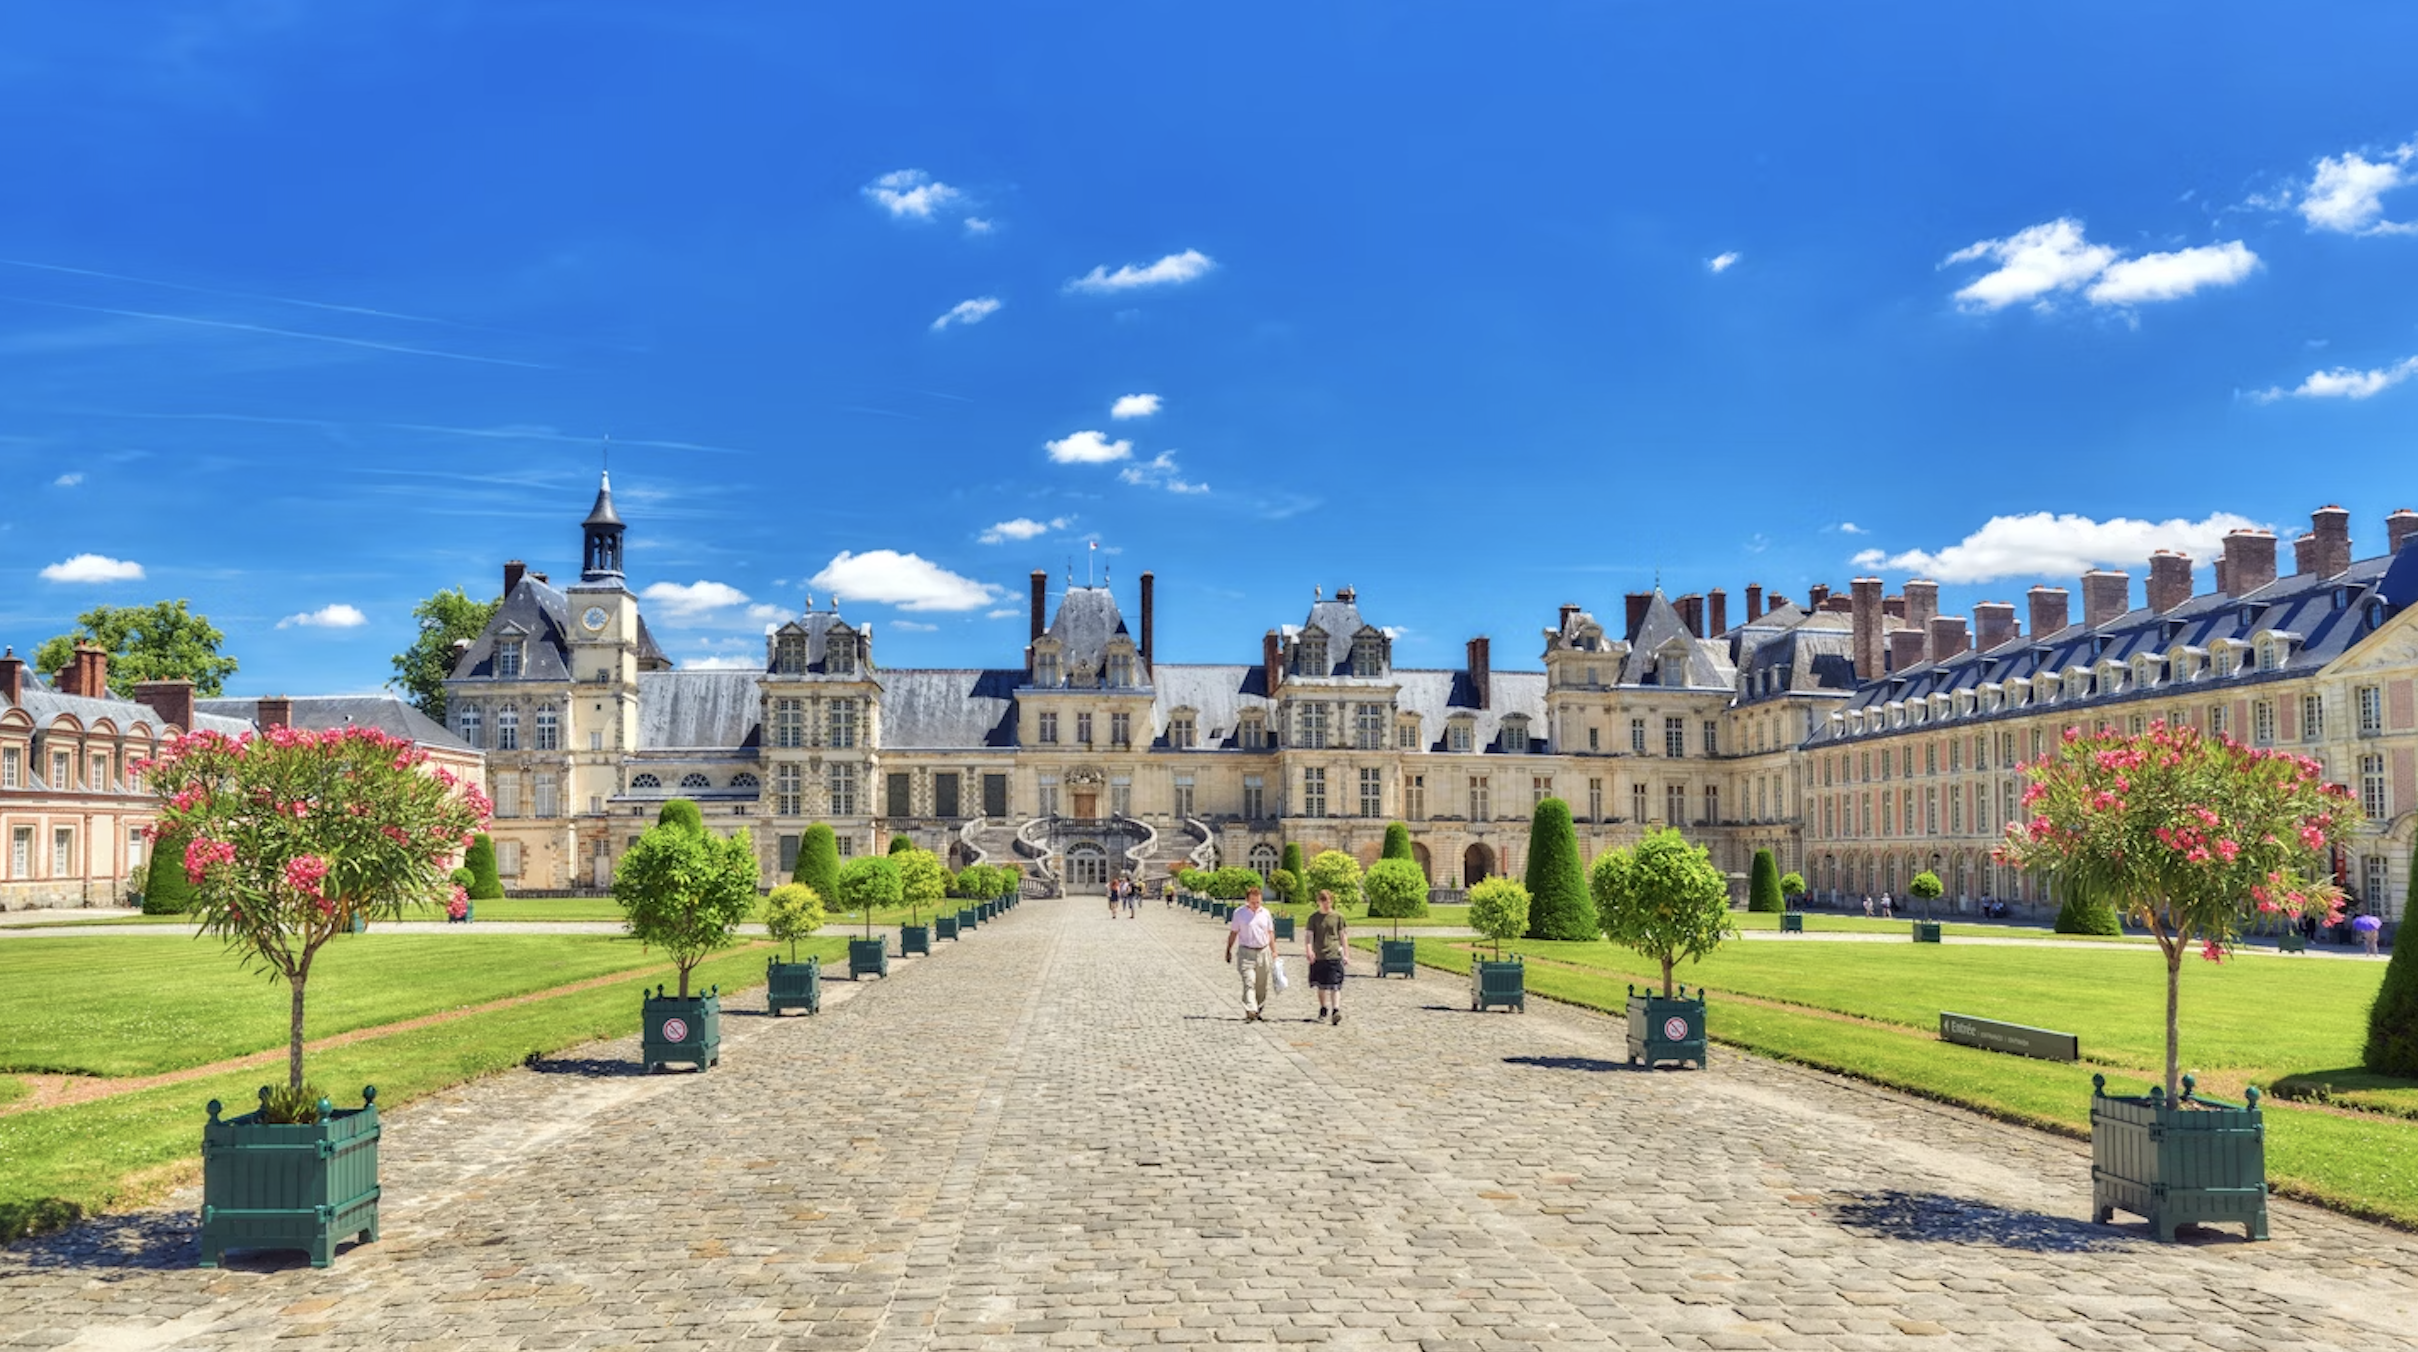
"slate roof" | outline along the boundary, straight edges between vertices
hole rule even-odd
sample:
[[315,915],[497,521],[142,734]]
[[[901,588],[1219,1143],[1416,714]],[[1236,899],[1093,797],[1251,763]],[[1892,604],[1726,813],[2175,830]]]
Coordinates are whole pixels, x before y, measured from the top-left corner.
[[752,747],[761,744],[759,673],[745,670],[685,670],[641,673],[638,680],[639,718],[637,749]]
[[1848,616],[1825,612],[1808,616],[1791,604],[1731,632],[1737,649],[1738,700],[1741,704],[1811,692],[1852,690],[1855,686],[1852,625]]
[[[459,659],[451,677],[457,680],[494,677],[493,663],[495,648],[501,636],[514,629],[525,635],[521,680],[570,680],[567,637],[570,623],[570,602],[565,593],[531,575],[525,575],[505,599],[489,623]],[[652,637],[646,636],[641,622],[641,649],[652,646]]]
[[[851,645],[857,631],[846,623],[835,611],[811,611],[784,624],[767,638],[767,670],[773,670],[779,639],[792,631],[806,636],[807,674],[825,674],[827,649],[831,632],[836,628],[848,630]],[[853,676],[860,674],[852,668],[846,675]]]
[[1015,744],[1014,691],[1027,680],[1022,668],[1003,669],[919,669],[884,672],[881,696],[882,742],[885,747],[927,749],[1009,747]]
[[[350,726],[367,726],[424,745],[462,751],[471,751],[469,745],[400,697],[389,695],[291,697],[290,722],[297,729],[319,731]],[[258,698],[212,698],[196,700],[197,715],[215,715],[229,722],[242,724],[247,730],[257,726]]]
[[[123,732],[140,722],[158,733],[170,724],[149,705],[114,697],[96,698],[64,694],[43,682],[29,669],[26,673],[22,699],[13,706],[26,712],[38,729],[64,713],[87,727],[105,718]],[[185,731],[212,730],[236,737],[255,730],[251,721],[214,714],[201,706],[213,701],[197,701],[194,726]]]
[[[1698,639],[1691,632],[1659,587],[1655,592],[1635,634],[1620,679],[1622,684],[1684,688],[1733,690],[1736,676],[1727,641],[1719,639]],[[1675,641],[1684,646],[1684,668],[1665,671],[1666,655]]]
[[1245,710],[1259,709],[1272,726],[1275,720],[1274,703],[1267,698],[1263,669],[1257,665],[1179,664],[1162,662],[1154,664],[1155,717],[1162,730],[1174,710],[1188,708],[1196,713],[1196,747],[1211,749],[1237,746],[1238,725]]
[[1098,674],[1106,671],[1106,654],[1111,638],[1130,634],[1109,587],[1069,587],[1046,633],[1060,642],[1062,670],[1069,675],[1085,669]]

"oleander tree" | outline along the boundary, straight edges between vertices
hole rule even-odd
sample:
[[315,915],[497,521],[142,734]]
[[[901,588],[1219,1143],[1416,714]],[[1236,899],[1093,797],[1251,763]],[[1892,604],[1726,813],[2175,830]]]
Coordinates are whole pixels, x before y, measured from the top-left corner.
[[873,938],[873,912],[880,908],[897,906],[903,900],[903,879],[896,858],[885,856],[859,856],[838,871],[837,894],[843,909],[864,912],[865,938]]
[[1779,874],[1774,856],[1770,850],[1758,848],[1754,853],[1751,865],[1747,909],[1754,913],[1776,913],[1785,909],[1785,896],[1781,889]]
[[797,960],[796,946],[799,940],[809,937],[826,923],[827,914],[824,900],[808,886],[793,882],[775,887],[766,899],[764,906],[764,921],[769,938],[789,945],[792,964]]
[[1589,881],[1606,937],[1660,964],[1665,998],[1674,996],[1674,968],[1679,961],[1700,962],[1736,931],[1729,909],[1727,879],[1710,861],[1706,849],[1690,844],[1676,828],[1666,828],[1649,833],[1632,848],[1609,850],[1599,856]]
[[647,947],[663,949],[675,965],[680,998],[689,998],[692,972],[710,953],[731,945],[737,928],[756,908],[759,870],[750,833],[743,827],[727,838],[706,829],[700,810],[692,800],[674,798],[660,809],[658,819],[618,861],[610,893],[624,913],[625,930]]
[[1599,928],[1580,859],[1572,816],[1565,800],[1548,796],[1538,802],[1533,811],[1524,883],[1531,897],[1528,937],[1547,940],[1580,941],[1592,939]]
[[2190,951],[2219,962],[2255,916],[2339,918],[2343,895],[2327,868],[2333,851],[2359,820],[2359,807],[2346,788],[2326,782],[2322,767],[2310,757],[2257,749],[2158,720],[2139,736],[2071,730],[2053,752],[2023,766],[2027,820],[2011,822],[1996,857],[2018,868],[2052,870],[2063,883],[2107,902],[2151,932],[2166,959],[2165,1092],[2171,1100],[2179,1090],[2179,995],[2181,963]]
[[1403,858],[1382,858],[1367,870],[1362,883],[1369,917],[1395,919],[1394,937],[1399,938],[1399,919],[1428,915],[1428,881],[1414,860]]
[[1339,911],[1361,903],[1363,870],[1355,857],[1341,850],[1325,850],[1311,860],[1303,882],[1304,899],[1313,899],[1320,890],[1334,893]]
[[1503,942],[1523,936],[1528,928],[1531,897],[1523,883],[1498,874],[1483,880],[1468,891],[1468,922],[1480,935],[1493,941],[1494,960],[1501,960]]
[[158,756],[133,765],[163,799],[154,839],[182,840],[180,860],[200,932],[216,936],[247,965],[290,986],[288,1090],[303,1090],[306,995],[316,955],[331,938],[350,929],[355,917],[394,919],[411,905],[441,905],[456,893],[449,876],[456,859],[488,816],[490,805],[478,787],[435,765],[409,741],[358,725],[316,732],[284,727],[236,739],[204,730],[168,740]]

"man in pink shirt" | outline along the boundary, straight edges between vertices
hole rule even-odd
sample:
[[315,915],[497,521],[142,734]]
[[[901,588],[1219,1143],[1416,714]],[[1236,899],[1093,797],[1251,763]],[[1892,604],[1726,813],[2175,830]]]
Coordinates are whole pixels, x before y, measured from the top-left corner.
[[1271,994],[1273,958],[1274,918],[1263,906],[1261,888],[1254,886],[1247,891],[1244,906],[1233,913],[1226,938],[1225,960],[1235,965],[1242,979],[1245,1021],[1259,1021]]

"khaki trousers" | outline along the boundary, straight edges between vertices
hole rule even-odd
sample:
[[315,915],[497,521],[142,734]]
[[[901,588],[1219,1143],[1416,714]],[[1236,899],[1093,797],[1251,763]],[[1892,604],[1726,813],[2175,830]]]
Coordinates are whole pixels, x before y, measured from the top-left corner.
[[1271,994],[1273,954],[1269,948],[1237,948],[1235,962],[1243,986],[1243,1003],[1246,1013],[1259,1011],[1268,1004]]

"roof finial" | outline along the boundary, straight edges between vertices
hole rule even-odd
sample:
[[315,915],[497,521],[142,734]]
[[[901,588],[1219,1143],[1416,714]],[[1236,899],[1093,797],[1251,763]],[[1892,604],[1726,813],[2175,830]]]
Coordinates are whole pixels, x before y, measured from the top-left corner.
[[610,455],[610,435],[608,431],[603,437],[601,449],[602,469],[605,476],[609,481]]
[[1323,600],[1323,585],[1314,584],[1314,601]]
[[805,594],[805,609],[806,613],[811,614],[814,608],[814,600],[810,587]]

